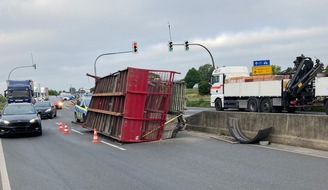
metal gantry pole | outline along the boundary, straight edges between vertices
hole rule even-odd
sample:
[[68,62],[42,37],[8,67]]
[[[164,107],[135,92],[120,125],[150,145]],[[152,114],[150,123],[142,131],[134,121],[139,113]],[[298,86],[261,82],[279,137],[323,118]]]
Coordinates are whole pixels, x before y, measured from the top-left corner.
[[[207,48],[203,45],[201,44],[193,43],[188,45],[195,45],[203,47],[209,54],[210,55],[213,67],[214,69],[215,67],[215,65],[213,57],[211,53],[208,48]],[[184,44],[171,44],[174,45],[186,45]]]

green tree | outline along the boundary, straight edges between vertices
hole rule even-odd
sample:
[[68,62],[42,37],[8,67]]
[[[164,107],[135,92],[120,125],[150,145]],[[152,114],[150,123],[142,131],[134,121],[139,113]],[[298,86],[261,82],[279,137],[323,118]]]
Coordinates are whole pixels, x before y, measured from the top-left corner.
[[210,94],[210,90],[211,86],[207,81],[202,81],[199,83],[198,92],[200,95],[208,95]]
[[92,87],[91,89],[90,87],[90,93],[93,93],[95,88],[96,87]]
[[281,66],[273,65],[272,66],[272,73],[273,75],[277,74],[281,72]]
[[5,97],[1,94],[0,95],[0,103],[5,103],[7,101]]
[[49,95],[56,96],[60,94],[55,90],[49,89],[48,91]]
[[6,104],[7,102],[7,100],[1,93],[0,95],[0,109],[1,111]]
[[328,73],[328,64],[325,68],[325,72]]
[[198,71],[194,68],[191,69],[190,68],[186,75],[184,79],[186,83],[186,88],[193,88],[193,87],[195,84],[200,82],[200,75]]
[[71,87],[70,86],[69,92],[72,93],[76,93],[77,92],[76,89],[77,88]]
[[206,64],[202,66],[200,66],[198,71],[200,76],[200,80],[202,81],[206,81],[209,82],[211,78],[213,70],[214,70],[213,66],[210,64]]

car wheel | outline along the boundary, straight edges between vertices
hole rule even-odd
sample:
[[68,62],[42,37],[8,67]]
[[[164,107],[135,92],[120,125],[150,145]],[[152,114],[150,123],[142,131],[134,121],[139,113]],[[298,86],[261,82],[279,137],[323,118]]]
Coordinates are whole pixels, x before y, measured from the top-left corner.
[[42,136],[42,127],[40,125],[40,129],[37,133],[37,136]]
[[57,110],[54,115],[54,117],[57,117]]
[[83,121],[85,124],[86,120],[86,115],[83,114]]
[[81,121],[77,118],[77,116],[76,111],[74,114],[75,120],[77,123]]
[[51,113],[48,118],[51,119],[53,118],[53,113]]

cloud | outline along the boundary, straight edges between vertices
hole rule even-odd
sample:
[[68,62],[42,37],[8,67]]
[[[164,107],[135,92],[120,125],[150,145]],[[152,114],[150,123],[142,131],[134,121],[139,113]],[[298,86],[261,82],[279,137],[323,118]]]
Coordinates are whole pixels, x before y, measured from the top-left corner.
[[182,46],[174,46],[173,52],[168,52],[167,42],[169,42],[168,21],[171,25],[172,39],[174,43],[182,43],[187,40],[191,43],[199,43],[207,47],[212,53],[216,66],[229,65],[238,65],[251,67],[253,60],[264,59],[270,59],[272,64],[279,65],[285,68],[291,65],[294,58],[302,53],[308,56],[316,56],[324,62],[328,62],[326,53],[328,41],[327,34],[328,23],[324,13],[328,11],[328,2],[315,0],[310,3],[304,0],[287,2],[282,0],[270,1],[255,0],[251,3],[239,0],[233,1],[179,1],[171,0],[163,1],[141,0],[130,1],[126,0],[117,1],[99,0],[95,1],[83,0],[2,0],[0,4],[0,61],[1,69],[0,88],[2,88],[9,72],[13,67],[32,64],[30,54],[34,54],[34,61],[37,65],[37,70],[23,69],[15,71],[11,77],[24,79],[28,78],[39,82],[44,86],[57,90],[69,89],[70,84],[75,87],[89,87],[95,84],[93,80],[85,76],[86,73],[94,73],[94,62],[97,56],[103,53],[132,50],[132,41],[138,41],[139,49],[138,54],[125,54],[101,57],[97,63],[97,73],[102,76],[130,67],[171,70],[182,72],[175,78],[182,79],[190,68],[195,68],[211,62],[210,56],[203,48],[192,45],[187,53]]
[[328,31],[328,27],[315,27],[311,28],[304,28],[306,29],[300,28],[282,29],[268,28],[264,28],[260,30],[254,31],[246,31],[235,33],[223,33],[215,38],[202,39],[198,38],[194,38],[195,43],[206,44],[210,47],[226,47],[243,46],[259,44],[266,45],[270,43],[285,42],[287,43],[291,41],[295,41],[312,38],[315,36],[321,36],[325,35]]

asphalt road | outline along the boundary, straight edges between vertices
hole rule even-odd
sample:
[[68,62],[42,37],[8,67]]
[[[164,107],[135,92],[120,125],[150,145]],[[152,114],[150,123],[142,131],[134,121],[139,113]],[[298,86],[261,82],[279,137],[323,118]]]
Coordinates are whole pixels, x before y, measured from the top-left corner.
[[[73,118],[73,106],[67,106],[63,110],[59,110],[57,118],[42,121],[43,129],[43,135],[39,137],[29,136],[16,136],[0,139],[0,151],[1,181],[0,188],[17,190],[74,189],[96,189],[100,190],[117,189],[123,190],[154,189],[216,189],[232,189],[236,190],[255,189],[327,189],[328,153],[320,151],[275,145],[265,146],[233,144],[213,139],[210,135],[186,131],[178,133],[177,138],[146,143],[127,143],[123,145],[99,134],[100,143],[92,143],[93,132],[71,124],[70,122]],[[68,124],[70,134],[66,135],[58,131],[58,125],[59,119]]]

